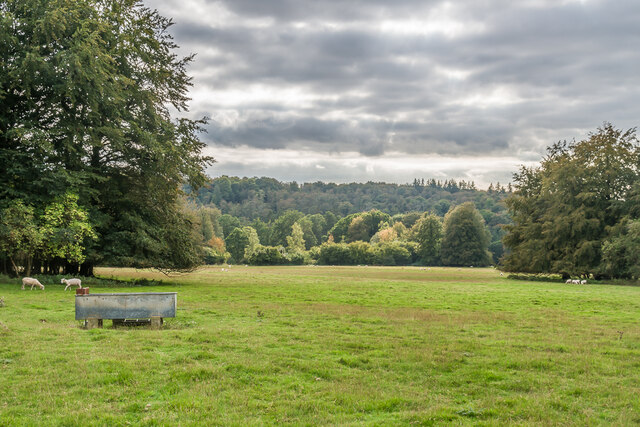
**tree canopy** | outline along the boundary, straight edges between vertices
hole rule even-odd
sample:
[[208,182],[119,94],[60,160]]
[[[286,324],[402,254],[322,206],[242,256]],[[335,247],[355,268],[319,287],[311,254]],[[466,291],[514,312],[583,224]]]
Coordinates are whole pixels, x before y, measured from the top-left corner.
[[172,117],[171,111],[186,112],[190,80],[185,70],[193,56],[182,58],[175,53],[177,47],[168,31],[173,22],[134,0],[0,0],[0,171],[0,207],[6,207],[15,199],[36,209],[67,193],[78,194],[78,204],[87,210],[99,239],[88,250],[87,266],[99,262],[132,266],[178,269],[191,268],[200,261],[191,230],[191,219],[181,214],[181,188],[185,183],[196,189],[205,183],[204,167],[213,160],[202,154],[204,145],[197,136],[204,122]]
[[615,237],[626,230],[621,225],[628,219],[638,218],[638,188],[640,184],[640,150],[634,129],[622,131],[606,123],[585,140],[574,142],[561,141],[548,148],[548,153],[538,168],[523,168],[514,176],[515,192],[505,201],[515,223],[506,227],[507,233],[503,240],[508,250],[502,261],[505,269],[514,271],[562,273],[566,276],[573,275],[607,274],[613,272],[603,264],[603,243],[608,240],[615,242]]
[[484,220],[473,204],[474,203],[467,202],[455,208],[444,217],[443,234],[441,246],[441,260],[444,265],[455,266],[488,266],[491,262],[491,255],[488,250],[490,235],[485,225]]

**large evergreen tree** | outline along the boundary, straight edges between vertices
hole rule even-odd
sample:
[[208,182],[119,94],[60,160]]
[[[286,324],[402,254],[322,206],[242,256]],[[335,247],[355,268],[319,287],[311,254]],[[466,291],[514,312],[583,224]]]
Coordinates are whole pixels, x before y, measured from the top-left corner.
[[175,269],[191,268],[200,261],[189,217],[181,214],[180,189],[185,182],[195,189],[205,182],[204,167],[211,159],[202,155],[203,144],[197,135],[203,122],[171,117],[170,109],[183,113],[187,107],[187,91],[191,83],[185,69],[192,57],[180,58],[174,53],[177,47],[168,32],[172,22],[134,0],[0,0],[0,171],[0,208],[19,198],[27,205],[40,206],[68,192],[79,194],[79,204],[87,209],[99,238],[90,251],[83,273],[90,273],[93,263],[108,262],[133,266]]

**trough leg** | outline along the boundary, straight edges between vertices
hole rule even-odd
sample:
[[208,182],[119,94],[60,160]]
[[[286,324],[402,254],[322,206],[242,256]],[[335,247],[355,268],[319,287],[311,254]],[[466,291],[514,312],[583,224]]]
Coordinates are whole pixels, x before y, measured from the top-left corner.
[[160,329],[162,325],[163,322],[163,318],[161,317],[151,317],[151,329]]
[[87,329],[102,328],[103,326],[103,319],[89,318],[91,319],[87,319]]

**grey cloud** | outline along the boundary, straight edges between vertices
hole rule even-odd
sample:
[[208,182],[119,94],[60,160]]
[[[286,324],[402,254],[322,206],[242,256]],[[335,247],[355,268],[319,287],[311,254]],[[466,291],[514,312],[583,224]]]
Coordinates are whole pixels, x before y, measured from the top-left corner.
[[[236,16],[228,25],[212,26],[207,16],[192,16],[189,22],[179,22],[172,30],[177,42],[187,51],[199,53],[192,69],[198,75],[193,91],[199,88],[238,89],[258,84],[278,90],[295,89],[317,97],[303,106],[291,106],[280,99],[240,102],[235,107],[239,118],[232,124],[211,123],[208,137],[211,142],[228,146],[247,145],[258,148],[289,148],[301,146],[320,151],[357,151],[370,156],[393,150],[409,153],[495,153],[540,152],[555,139],[577,137],[576,130],[589,130],[607,120],[622,128],[636,126],[639,115],[640,69],[640,3],[632,0],[571,2],[541,1],[516,2],[504,0],[455,2],[450,12],[466,26],[479,25],[481,30],[457,34],[382,32],[377,27],[382,20],[421,18],[443,6],[443,1],[400,0],[391,5],[386,1],[230,0],[219,2]],[[230,107],[212,97],[195,107],[213,117],[219,109]],[[501,103],[490,100],[496,90],[506,90],[513,98]],[[251,18],[270,18],[257,26],[247,21]],[[173,0],[163,0],[157,5],[168,8]]]

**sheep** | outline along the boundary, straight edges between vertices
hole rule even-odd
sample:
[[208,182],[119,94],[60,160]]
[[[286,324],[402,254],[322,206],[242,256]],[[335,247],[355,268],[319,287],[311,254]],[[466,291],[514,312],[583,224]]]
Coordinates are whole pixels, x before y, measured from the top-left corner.
[[587,284],[587,280],[582,280],[581,279],[580,284],[583,284],[581,285]]
[[567,284],[571,284],[572,283],[572,279],[567,279],[565,283]]
[[22,280],[22,288],[20,289],[24,290],[25,289],[25,285],[31,285],[31,289],[32,291],[34,286],[38,286],[41,290],[45,290],[45,286],[40,283],[37,279],[28,277],[24,277]]
[[71,286],[78,286],[78,289],[82,289],[81,282],[81,280],[76,278],[68,279],[62,278],[61,280],[61,284],[66,283],[65,291]]
[[577,280],[572,280],[572,284],[580,284],[580,280],[576,279]]

